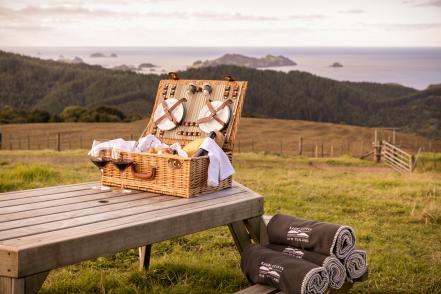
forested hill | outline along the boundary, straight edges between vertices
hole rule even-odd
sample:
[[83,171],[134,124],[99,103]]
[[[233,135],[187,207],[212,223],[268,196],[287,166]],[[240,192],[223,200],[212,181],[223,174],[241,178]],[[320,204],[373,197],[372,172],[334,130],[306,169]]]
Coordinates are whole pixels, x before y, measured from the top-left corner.
[[[435,87],[422,91],[394,84],[341,82],[298,71],[292,71],[288,73],[231,66],[219,66],[186,70],[178,73],[182,78],[207,79],[220,79],[225,74],[232,74],[237,80],[249,80],[247,96],[245,103],[244,114],[252,116],[332,122],[370,126],[391,126],[433,137],[441,138],[441,88]],[[94,107],[102,105],[116,107],[127,113],[147,114],[152,109],[158,82],[167,76],[147,75],[104,69],[100,67],[83,64],[67,64],[27,57],[0,51],[0,104],[2,108],[7,105],[21,109],[40,109],[59,114],[66,106],[75,105]]]

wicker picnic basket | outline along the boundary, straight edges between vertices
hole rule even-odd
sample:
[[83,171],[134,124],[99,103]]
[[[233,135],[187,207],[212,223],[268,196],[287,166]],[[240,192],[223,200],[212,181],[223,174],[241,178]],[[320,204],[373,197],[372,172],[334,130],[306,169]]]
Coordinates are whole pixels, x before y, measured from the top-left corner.
[[[225,135],[225,141],[222,148],[227,154],[231,160],[239,122],[247,86],[247,81],[235,81],[229,75],[222,80],[181,80],[172,72],[170,80],[160,80],[153,111],[166,100],[170,98],[182,99],[185,110],[184,118],[176,128],[168,131],[160,130],[152,115],[147,126],[140,137],[152,134],[159,138],[163,143],[170,144],[177,142],[184,146],[195,139],[202,138],[206,136],[197,123],[200,110],[206,105],[214,101],[227,102],[231,115],[228,123],[221,132]],[[218,187],[207,186],[207,174],[209,162],[208,156],[188,158],[183,158],[176,155],[169,155],[134,152],[130,154],[135,163],[123,173],[124,187],[132,189],[152,192],[189,198],[196,195],[224,189],[232,186],[232,176],[220,182]],[[112,163],[105,166],[101,180],[104,185],[115,186],[121,186],[121,173]],[[207,95],[200,91],[190,95],[187,90],[190,84],[196,85],[199,90],[208,83],[212,89],[211,93]]]

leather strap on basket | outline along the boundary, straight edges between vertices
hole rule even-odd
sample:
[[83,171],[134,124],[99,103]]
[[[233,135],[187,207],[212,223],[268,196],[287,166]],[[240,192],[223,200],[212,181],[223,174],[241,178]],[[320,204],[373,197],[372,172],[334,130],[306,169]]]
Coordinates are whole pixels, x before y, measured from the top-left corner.
[[217,121],[219,123],[224,127],[227,124],[217,117],[217,113],[222,110],[228,105],[233,103],[234,102],[230,99],[226,99],[221,105],[215,109],[209,100],[208,102],[207,100],[207,104],[206,104],[210,113],[207,117],[202,118],[197,121],[198,124],[205,123],[206,123],[212,120],[213,119]]
[[149,168],[151,169],[143,173],[137,172],[136,164],[133,164],[132,167],[132,174],[135,178],[145,180],[153,180],[156,174],[156,168],[152,167]]
[[178,124],[177,120],[176,119],[172,113],[173,110],[180,104],[187,101],[185,98],[180,98],[175,104],[170,107],[168,107],[168,105],[166,102],[166,100],[162,100],[161,103],[164,111],[164,115],[163,115],[156,120],[154,122],[155,125],[158,125],[159,122],[166,118],[167,118],[171,121],[176,125]]

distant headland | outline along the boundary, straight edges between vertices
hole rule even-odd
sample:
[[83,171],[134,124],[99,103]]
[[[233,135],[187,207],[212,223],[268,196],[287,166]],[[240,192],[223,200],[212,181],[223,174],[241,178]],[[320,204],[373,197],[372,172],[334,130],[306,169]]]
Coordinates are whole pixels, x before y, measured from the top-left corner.
[[293,66],[297,65],[295,62],[288,58],[283,56],[266,55],[266,56],[259,58],[249,57],[244,55],[238,54],[226,54],[216,59],[203,61],[199,60],[194,62],[190,67],[193,68],[197,68],[213,66],[224,65],[233,65],[254,68],[279,67],[277,66]]
[[116,53],[112,53],[108,56],[103,53],[99,52],[95,52],[95,53],[90,54],[90,57],[93,58],[98,58],[107,57],[116,58],[118,57]]

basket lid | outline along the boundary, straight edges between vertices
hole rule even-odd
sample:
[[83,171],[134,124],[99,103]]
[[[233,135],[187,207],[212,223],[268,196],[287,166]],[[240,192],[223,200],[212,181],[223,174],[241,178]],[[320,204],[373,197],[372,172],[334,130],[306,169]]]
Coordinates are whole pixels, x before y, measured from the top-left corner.
[[[170,144],[178,142],[182,145],[199,138],[205,137],[208,130],[213,127],[220,128],[220,123],[226,123],[221,131],[225,137],[223,148],[226,152],[233,150],[247,86],[247,81],[235,81],[229,76],[224,80],[180,80],[175,77],[169,80],[161,80],[159,84],[154,107],[148,124],[142,135],[152,134],[159,138],[162,142]],[[175,124],[176,128],[169,127]],[[182,107],[184,110],[182,116]]]

